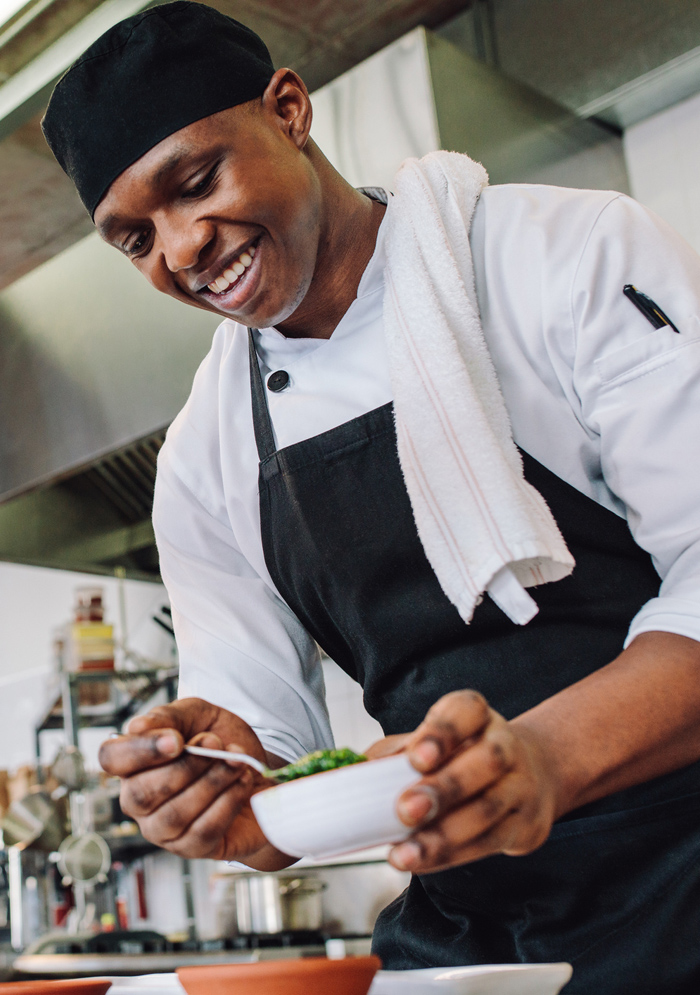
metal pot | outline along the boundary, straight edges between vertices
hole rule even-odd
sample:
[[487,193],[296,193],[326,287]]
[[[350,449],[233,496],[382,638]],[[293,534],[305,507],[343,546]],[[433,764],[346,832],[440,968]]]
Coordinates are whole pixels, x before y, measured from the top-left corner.
[[42,851],[51,852],[56,850],[66,835],[65,821],[61,814],[60,807],[45,790],[37,786],[21,799],[13,801],[0,824],[5,846],[17,846],[21,849],[31,846]]
[[322,923],[322,893],[327,885],[316,878],[309,876],[291,878],[262,873],[254,875],[241,875],[235,879],[236,919],[239,934],[273,934],[293,930],[320,930]]

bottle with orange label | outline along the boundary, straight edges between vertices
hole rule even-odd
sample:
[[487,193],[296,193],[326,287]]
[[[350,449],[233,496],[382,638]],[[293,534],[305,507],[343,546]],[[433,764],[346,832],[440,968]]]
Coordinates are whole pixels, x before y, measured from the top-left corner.
[[[76,588],[76,601],[74,609],[74,620],[71,627],[71,655],[72,669],[76,671],[114,671],[114,633],[113,626],[104,622],[103,588],[96,586]],[[108,682],[81,683],[80,696],[80,704],[102,704],[110,699],[110,687]]]

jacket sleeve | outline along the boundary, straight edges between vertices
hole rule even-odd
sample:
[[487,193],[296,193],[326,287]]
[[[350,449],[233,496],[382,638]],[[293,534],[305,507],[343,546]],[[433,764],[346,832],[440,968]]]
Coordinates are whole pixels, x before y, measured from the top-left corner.
[[170,596],[180,660],[179,697],[200,697],[233,711],[252,726],[266,749],[289,761],[307,752],[332,745],[321,664],[315,643],[283,601],[265,584],[242,555],[228,523],[206,508],[177,474],[169,458],[167,441],[159,460],[153,516],[163,580]]
[[[637,543],[651,554],[662,581],[659,596],[646,604],[632,622],[627,642],[643,631],[662,630],[700,639],[700,256],[660,218],[626,196],[611,200],[597,218],[583,249],[571,287],[571,313],[575,336],[574,386],[580,400],[580,415],[588,432],[599,437],[600,467],[605,481],[624,512]],[[678,332],[669,327],[655,328],[621,292],[625,283],[631,283],[654,300],[676,325]]]

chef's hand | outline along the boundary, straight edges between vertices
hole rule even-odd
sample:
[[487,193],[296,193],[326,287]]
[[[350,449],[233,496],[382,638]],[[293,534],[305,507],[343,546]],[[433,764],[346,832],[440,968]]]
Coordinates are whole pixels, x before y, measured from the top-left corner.
[[185,744],[247,753],[274,767],[284,762],[267,755],[253,730],[236,715],[200,699],[189,698],[156,708],[131,720],[126,735],[110,739],[101,745],[99,759],[105,771],[122,779],[120,802],[123,812],[137,822],[144,837],[159,846],[185,857],[201,857],[241,861],[262,870],[275,870],[289,865],[294,859],[274,849],[263,835],[255,819],[249,801],[251,795],[270,784],[246,765],[194,756],[182,751]]
[[392,848],[390,862],[397,868],[417,873],[433,872],[495,854],[524,855],[544,844],[557,813],[556,785],[544,753],[531,733],[505,720],[476,692],[465,690],[447,694],[431,708],[422,724],[410,736],[395,737],[387,752],[379,743],[371,753],[406,751],[413,765],[426,776],[400,797],[397,810],[403,823],[417,830],[410,839]]

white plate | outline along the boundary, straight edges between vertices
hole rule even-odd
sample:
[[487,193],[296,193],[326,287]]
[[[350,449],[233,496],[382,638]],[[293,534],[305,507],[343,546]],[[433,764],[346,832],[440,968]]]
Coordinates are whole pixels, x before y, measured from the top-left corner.
[[404,971],[381,971],[375,976],[369,995],[557,995],[572,976],[571,964],[563,963],[549,964],[528,964],[486,965]]
[[184,995],[184,989],[178,979],[176,974],[154,974],[145,976],[123,977],[111,977],[112,986],[109,990],[108,995]]

